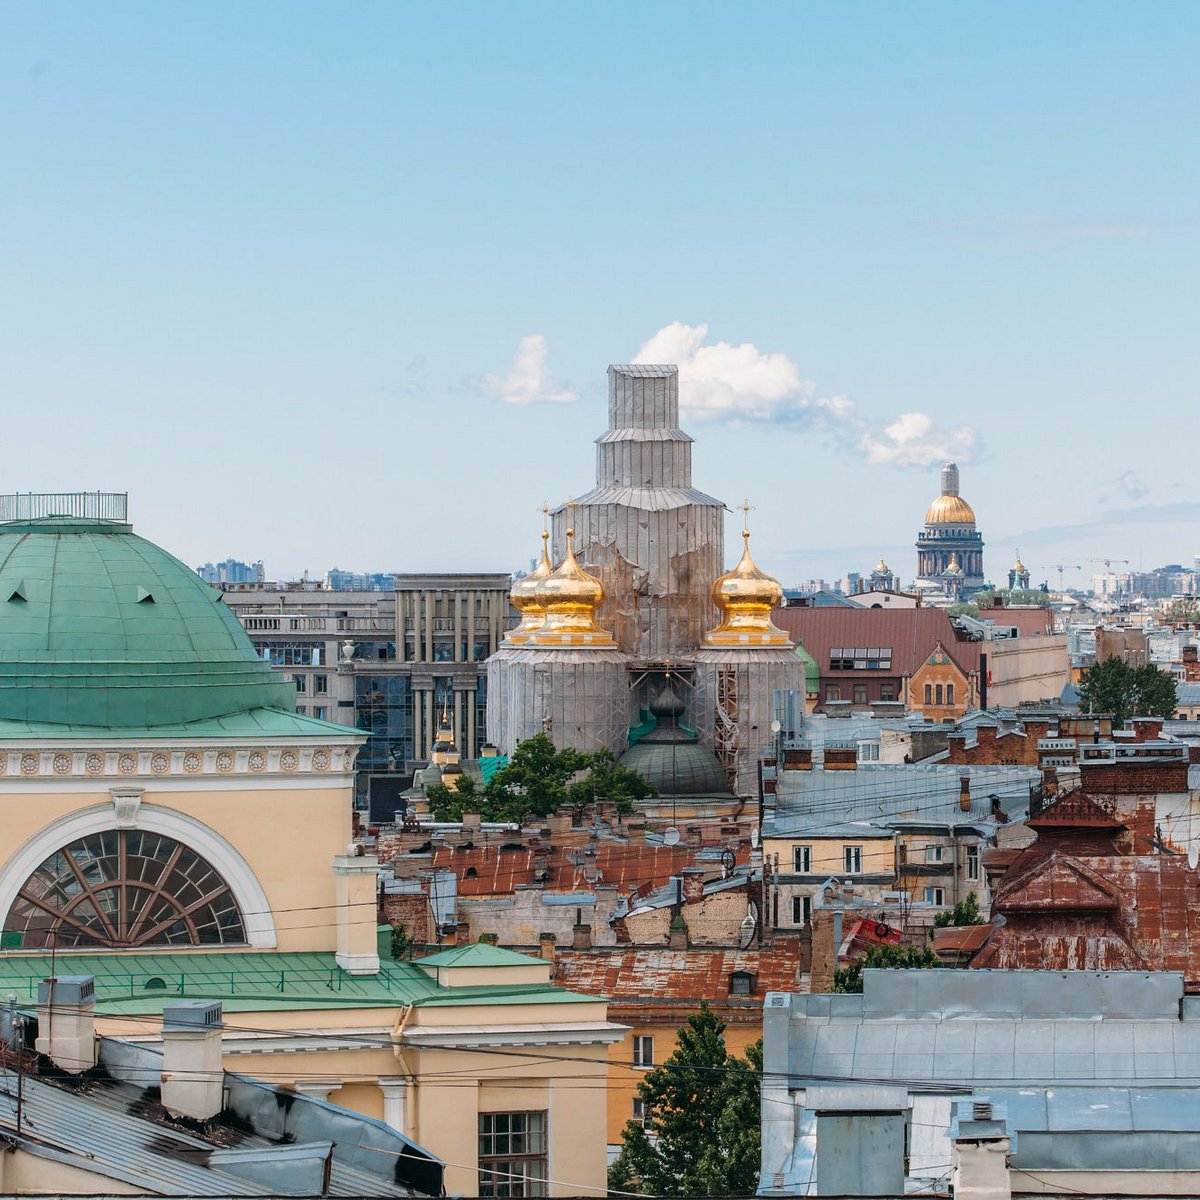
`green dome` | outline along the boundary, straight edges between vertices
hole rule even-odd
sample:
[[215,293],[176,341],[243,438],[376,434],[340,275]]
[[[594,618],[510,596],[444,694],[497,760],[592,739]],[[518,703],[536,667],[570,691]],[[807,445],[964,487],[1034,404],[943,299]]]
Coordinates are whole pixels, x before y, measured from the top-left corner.
[[0,720],[129,729],[178,724],[266,708],[295,711],[295,688],[255,655],[250,638],[216,592],[180,561],[135,534],[127,523],[74,517],[49,517],[0,524]]

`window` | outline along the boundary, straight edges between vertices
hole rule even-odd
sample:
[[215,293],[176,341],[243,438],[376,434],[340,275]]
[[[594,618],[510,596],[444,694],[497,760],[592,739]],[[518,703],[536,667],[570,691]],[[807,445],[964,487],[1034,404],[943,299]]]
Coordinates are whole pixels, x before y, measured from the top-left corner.
[[312,715],[317,719],[322,720],[327,720],[327,708],[323,706],[314,707]]
[[480,1113],[479,1118],[479,1195],[483,1197],[539,1197],[547,1195],[546,1112]]
[[924,703],[930,706],[933,702],[933,696],[932,685],[928,683],[924,685]]
[[954,704],[954,684],[951,683],[946,685],[946,703],[950,705]]
[[297,693],[302,694],[306,692],[307,688],[307,681],[305,675],[297,675],[293,677],[295,684]]
[[892,647],[831,647],[830,652],[830,668],[834,670],[892,670]]
[[792,896],[792,925],[802,925],[811,922],[811,896]]
[[865,684],[856,683],[853,687],[853,702],[856,704],[867,704],[867,689]]
[[927,845],[925,848],[925,860],[927,864],[940,864],[943,860],[943,847],[939,845]]
[[937,684],[935,690],[935,703],[939,706],[943,704],[943,688],[941,684]]
[[944,895],[944,889],[940,887],[927,887],[925,890],[925,903],[937,906],[943,906],[945,902]]
[[639,1097],[634,1097],[632,1103],[632,1119],[637,1123],[645,1126],[647,1122],[648,1112],[644,1101]]
[[328,691],[328,675],[319,674],[314,676],[314,692],[317,694],[326,694]]
[[862,874],[862,846],[848,846],[844,846],[844,873],[849,874]]
[[798,874],[811,874],[812,868],[812,847],[807,845],[793,847],[794,872]]
[[278,643],[255,643],[255,648],[260,657],[276,666],[313,666],[320,665],[323,646],[322,642],[280,642]]
[[880,753],[880,743],[876,741],[860,741],[858,744],[858,762],[874,762],[879,761]]
[[968,880],[977,880],[981,877],[979,871],[980,865],[979,846],[968,846],[966,850],[966,869],[965,873]]
[[208,862],[181,843],[161,835],[139,830],[108,830],[83,837],[51,855],[25,880],[4,922],[3,945],[16,949],[179,946],[246,944],[241,912],[225,881]]
[[839,685],[835,683],[828,683],[825,687],[825,701],[840,701],[841,698]]
[[743,971],[734,971],[729,978],[729,996],[748,996],[752,994],[753,986],[753,974]]
[[654,1038],[650,1035],[633,1035],[632,1040],[632,1062],[635,1067],[649,1068],[654,1066]]
[[894,683],[890,682],[880,682],[880,700],[886,702],[894,702],[896,698],[896,688]]

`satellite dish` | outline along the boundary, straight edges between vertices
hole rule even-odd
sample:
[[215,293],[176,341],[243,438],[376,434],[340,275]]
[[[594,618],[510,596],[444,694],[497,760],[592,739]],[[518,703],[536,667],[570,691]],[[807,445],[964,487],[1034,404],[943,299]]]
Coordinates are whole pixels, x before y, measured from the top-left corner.
[[782,728],[781,722],[778,720],[772,720],[770,727],[772,734],[778,734]]
[[1187,858],[1189,867],[1194,870],[1200,862],[1200,848],[1194,840],[1189,846]]
[[678,844],[680,840],[680,834],[677,828],[672,826],[667,828],[664,833],[664,843],[669,846],[674,846]]
[[760,845],[760,833],[758,827],[754,827],[751,831],[751,844],[754,849],[758,849]]

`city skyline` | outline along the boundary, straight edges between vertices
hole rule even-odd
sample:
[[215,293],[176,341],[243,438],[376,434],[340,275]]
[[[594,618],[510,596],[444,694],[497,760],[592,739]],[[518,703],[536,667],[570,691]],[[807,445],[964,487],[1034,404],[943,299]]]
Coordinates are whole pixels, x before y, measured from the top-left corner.
[[915,572],[914,540],[943,460],[957,460],[985,542],[988,575],[1000,583],[1017,547],[1038,581],[1075,562],[1078,587],[1105,556],[1148,568],[1192,556],[1200,510],[1185,456],[1164,453],[1195,407],[1196,154],[1197,100],[1189,81],[1199,13],[1179,5],[1146,12],[1119,5],[848,7],[699,6],[685,25],[673,9],[362,6],[337,17],[315,5],[164,11],[133,2],[108,10],[6,6],[0,97],[12,117],[4,165],[8,299],[0,341],[12,441],[24,446],[8,477],[11,490],[127,489],[135,527],[195,563],[268,554],[282,578],[349,562],[355,569],[510,570],[536,553],[540,506],[590,487],[608,362],[679,362],[684,426],[695,438],[695,482],[732,507],[749,495],[759,561],[786,583],[870,567],[882,552],[904,579]]

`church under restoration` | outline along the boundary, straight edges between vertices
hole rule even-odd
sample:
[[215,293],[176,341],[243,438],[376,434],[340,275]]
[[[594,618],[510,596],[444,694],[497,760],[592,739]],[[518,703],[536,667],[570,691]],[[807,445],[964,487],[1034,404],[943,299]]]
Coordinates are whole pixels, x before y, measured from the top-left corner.
[[773,625],[771,612],[783,599],[780,584],[753,563],[746,529],[738,565],[724,571],[724,503],[692,487],[691,437],[679,428],[679,371],[674,365],[611,365],[609,373],[609,429],[597,439],[597,483],[585,496],[555,509],[537,568],[515,584],[511,598],[522,618],[488,662],[488,738],[505,754],[526,738],[545,731],[558,746],[590,751],[605,747],[650,779],[665,798],[756,793],[758,756],[771,743],[775,693],[804,688],[804,665],[788,635]]

